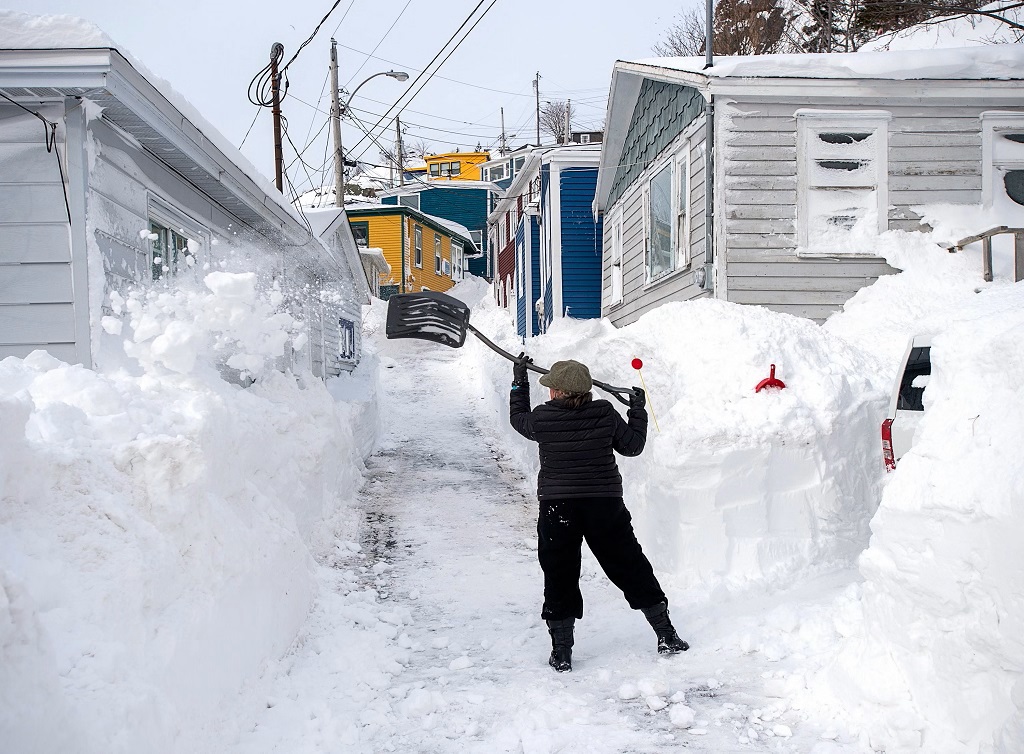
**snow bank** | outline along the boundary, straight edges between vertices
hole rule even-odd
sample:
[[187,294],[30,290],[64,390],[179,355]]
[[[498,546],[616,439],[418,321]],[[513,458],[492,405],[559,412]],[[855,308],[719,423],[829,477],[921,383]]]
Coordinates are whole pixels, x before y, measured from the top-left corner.
[[[620,459],[627,498],[641,542],[658,570],[669,573],[675,589],[745,588],[755,583],[779,585],[810,568],[818,569],[849,561],[866,546],[868,522],[876,504],[881,474],[876,432],[888,398],[888,384],[876,376],[871,359],[808,320],[713,300],[666,304],[620,330],[603,321],[558,320],[549,333],[530,340],[527,349],[539,365],[548,366],[557,359],[575,358],[589,365],[596,379],[627,387],[641,382],[629,363],[640,356],[653,412],[647,449],[638,459]],[[490,402],[494,420],[527,476],[534,480],[538,465],[536,446],[513,434],[506,418],[511,365],[477,343],[472,343],[481,390]],[[487,296],[474,301],[473,324],[514,354],[523,349],[511,335],[507,315]],[[755,393],[754,388],[775,363],[786,390]],[[534,380],[532,396],[535,405],[548,396]]]
[[282,309],[281,291],[264,290],[251,275],[216,272],[195,289],[155,289],[112,298],[99,372],[65,364],[43,353],[0,361],[0,614],[0,739],[10,751],[153,752],[195,750],[195,740],[216,740],[216,731],[202,731],[220,703],[290,645],[309,608],[315,591],[310,550],[317,521],[346,505],[361,480],[360,448],[351,426],[372,424],[371,378],[361,375],[334,381],[335,392],[364,393],[358,401],[336,402],[323,384],[309,375],[276,371],[285,343],[300,339],[303,327]]
[[1024,639],[1024,604],[1019,587],[1024,578],[1019,542],[1024,538],[1024,468],[1019,461],[1024,451],[1024,409],[1020,390],[1024,375],[1024,285],[990,286],[941,316],[926,321],[933,332],[932,377],[925,395],[926,410],[915,444],[889,479],[872,526],[871,544],[859,563],[864,580],[857,621],[816,690],[827,689],[835,695],[835,703],[851,711],[873,747],[890,752],[1021,751],[1024,747]]

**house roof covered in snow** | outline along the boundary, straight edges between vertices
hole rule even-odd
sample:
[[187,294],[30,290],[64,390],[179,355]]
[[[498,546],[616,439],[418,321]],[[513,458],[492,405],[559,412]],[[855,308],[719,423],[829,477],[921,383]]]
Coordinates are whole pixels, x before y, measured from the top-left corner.
[[477,250],[471,236],[470,230],[463,225],[447,219],[428,214],[406,205],[396,204],[390,204],[386,205],[359,201],[353,202],[346,201],[346,209],[351,220],[368,215],[401,213],[409,215],[428,225],[433,225],[435,229],[453,236],[462,241],[467,252],[471,254]]
[[[243,155],[182,96],[91,23],[68,15],[37,16],[0,10],[0,88],[10,97],[43,100],[79,95],[101,106],[102,116],[138,142],[141,147],[194,185],[252,230],[269,238],[283,238],[299,247],[306,247],[310,236],[298,211]],[[336,263],[330,250],[314,243],[309,250]]]
[[705,57],[667,57],[615,62],[606,112],[606,126],[595,209],[602,211],[608,198],[643,83],[647,80],[691,87],[707,100],[719,95],[748,101],[798,100],[815,105],[841,106],[854,93],[861,102],[874,100],[880,103],[911,98],[920,103],[943,100],[947,103],[969,98],[982,99],[995,107],[1020,105],[1024,89],[1024,44],[1008,44],[945,49],[717,57],[707,69]]

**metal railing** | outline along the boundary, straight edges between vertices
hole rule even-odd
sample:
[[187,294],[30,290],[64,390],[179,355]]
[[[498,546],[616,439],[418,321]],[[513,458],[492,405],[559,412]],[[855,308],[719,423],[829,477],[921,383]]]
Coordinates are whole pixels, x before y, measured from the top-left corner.
[[965,246],[980,241],[982,242],[983,260],[983,279],[987,282],[993,281],[992,262],[992,238],[997,235],[1014,234],[1014,282],[1018,282],[1024,279],[1024,228],[1014,228],[1006,226],[998,226],[977,234],[961,239],[954,244],[944,244],[944,248],[951,253],[962,251]]

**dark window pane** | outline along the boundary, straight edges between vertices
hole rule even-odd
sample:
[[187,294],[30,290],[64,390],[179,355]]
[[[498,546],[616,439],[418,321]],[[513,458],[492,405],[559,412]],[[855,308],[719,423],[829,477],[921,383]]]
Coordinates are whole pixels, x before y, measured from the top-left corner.
[[1004,184],[1007,195],[1017,204],[1024,205],[1024,170],[1010,170],[1005,173],[1004,178]]
[[869,164],[865,161],[852,161],[830,160],[818,160],[817,163],[820,167],[830,170],[854,171]]
[[831,132],[827,133],[821,133],[817,135],[821,141],[832,144],[849,144],[862,141],[870,136],[872,133],[852,132]]
[[1007,134],[1003,134],[1004,138],[1017,143],[1024,143],[1024,133],[1011,133]]
[[924,411],[923,400],[924,387],[913,387],[914,379],[920,376],[931,374],[930,347],[913,347],[901,381],[897,404],[897,410]]

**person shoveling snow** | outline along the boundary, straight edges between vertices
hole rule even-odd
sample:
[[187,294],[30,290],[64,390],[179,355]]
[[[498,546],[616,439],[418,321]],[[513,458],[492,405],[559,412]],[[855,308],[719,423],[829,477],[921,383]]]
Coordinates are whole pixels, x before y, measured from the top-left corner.
[[538,381],[550,390],[550,400],[531,410],[528,369],[531,359],[523,353],[515,364],[510,396],[510,423],[522,436],[539,443],[540,471],[538,477],[538,558],[544,574],[544,602],[541,616],[546,622],[553,642],[549,663],[558,672],[572,671],[571,656],[575,620],[583,618],[583,598],[579,587],[582,543],[584,538],[607,576],[624,594],[631,608],[641,610],[656,632],[658,652],[672,654],[688,650],[689,645],[678,636],[669,618],[667,599],[633,531],[630,514],[624,503],[622,481],[613,452],[635,457],[644,450],[648,423],[644,390],[634,387],[629,402],[628,421],[624,421],[608,400],[592,400],[593,383],[588,367],[574,360],[559,361]]

